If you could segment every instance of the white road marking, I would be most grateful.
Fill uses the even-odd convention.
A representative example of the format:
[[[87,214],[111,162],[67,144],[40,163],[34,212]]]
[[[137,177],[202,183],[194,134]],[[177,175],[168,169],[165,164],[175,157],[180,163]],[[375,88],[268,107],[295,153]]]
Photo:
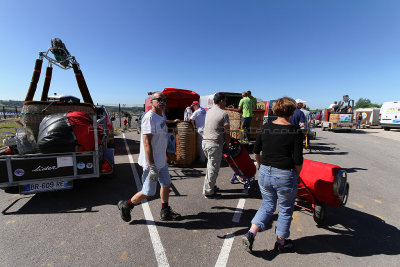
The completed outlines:
[[[151,212],[148,202],[144,199],[141,206],[142,206],[151,239],[155,255],[159,266],[169,266],[168,260],[166,256],[165,251],[162,244]],[[138,192],[142,189],[142,185],[135,167],[132,155],[131,155],[129,147],[126,141],[125,135],[123,132],[123,137],[124,141],[131,167],[135,180]]]
[[[230,251],[234,240],[235,235],[231,233],[227,235],[226,235],[222,248],[216,263],[215,266],[218,267],[225,267],[227,263],[229,256]],[[239,201],[233,217],[231,222],[238,223],[239,223],[241,215],[243,211],[243,208],[245,203],[245,199],[240,199]],[[231,232],[234,232],[234,229],[232,227]]]

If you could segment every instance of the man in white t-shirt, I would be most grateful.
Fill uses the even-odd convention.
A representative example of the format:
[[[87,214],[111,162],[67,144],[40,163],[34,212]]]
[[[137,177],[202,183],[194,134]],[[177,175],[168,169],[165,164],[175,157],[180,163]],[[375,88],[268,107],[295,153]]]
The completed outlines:
[[[204,108],[200,107],[200,105],[198,101],[193,101],[191,107],[194,111],[190,119],[194,125],[192,126],[196,127],[197,131],[197,143],[198,151],[200,158],[201,162],[205,162],[205,156],[204,152],[202,148],[202,144],[204,129],[206,115],[206,111]]]
[[[160,192],[162,207],[160,214],[160,220],[165,221],[177,220],[181,219],[181,215],[173,211],[168,204],[171,181],[166,160],[166,150],[168,142],[168,131],[164,112],[166,105],[166,96],[160,92],[155,92],[151,97],[152,109],[146,113],[142,119],[141,128],[141,133],[140,152],[138,161],[139,165],[143,167],[142,181],[143,185],[141,191],[137,193],[129,200],[122,200],[118,202],[118,207],[120,211],[120,215],[123,220],[127,222],[131,221],[131,211],[133,207],[149,197],[155,195],[157,182],[158,181],[161,187]]]

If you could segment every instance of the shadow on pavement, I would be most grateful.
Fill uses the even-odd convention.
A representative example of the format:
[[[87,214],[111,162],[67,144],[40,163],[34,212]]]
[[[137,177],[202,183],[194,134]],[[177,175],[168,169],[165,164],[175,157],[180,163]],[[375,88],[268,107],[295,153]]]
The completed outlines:
[[[312,154],[332,155],[345,155],[349,153],[345,151],[335,151],[335,147],[332,145],[337,145],[333,143],[313,142],[311,142],[310,145],[312,152]]]
[[[333,233],[303,237],[294,241],[296,246],[297,253],[302,254],[311,254],[331,252],[344,254],[355,257],[361,257],[384,254],[385,255],[400,255],[400,230],[377,217],[360,211],[345,207],[337,208],[328,207],[327,211],[328,215],[324,229]]]
[[[377,217],[369,214],[345,207],[336,208],[327,207],[328,216],[324,226],[321,227],[333,234],[324,234],[311,236],[307,236],[294,240],[296,254],[306,254],[337,253],[355,257],[363,257],[377,255],[400,255],[400,230]],[[254,256],[270,261],[274,259],[278,254],[271,250],[252,251]],[[309,226],[313,228],[318,226]]]
[[[167,227],[172,228],[179,228],[189,230],[216,229],[214,230],[225,229],[229,229],[233,227],[239,227],[244,228],[235,232],[235,235],[245,234],[250,226],[250,221],[254,216],[257,210],[252,209],[248,209],[243,213],[239,223],[236,224],[232,223],[232,219],[235,213],[235,208],[225,207],[220,207],[219,206],[211,208],[216,210],[214,212],[200,212],[196,214],[187,215],[183,216],[182,220],[178,221],[172,221],[168,222],[158,221],[155,222],[157,226]],[[142,224],[146,225],[147,221],[143,219],[138,220],[134,220],[129,224],[132,225]],[[225,238],[225,236],[216,236],[219,238]]]
[[[137,192],[137,190],[131,170],[130,163],[116,165],[114,178],[110,179],[105,177],[80,180],[75,180],[73,189],[67,190],[47,192],[40,193],[30,196],[21,195],[17,200],[1,212],[5,215],[18,214],[40,214],[63,213],[77,213],[96,212],[99,210],[94,207],[105,205],[116,205],[119,200],[128,198]],[[19,209],[13,205],[19,206],[19,201],[27,198],[31,198]],[[141,172],[141,168],[136,166],[138,173]]]
[[[115,140],[115,148],[114,153],[116,156],[121,155],[127,155],[126,147],[125,146],[124,139],[120,137],[116,137]],[[138,141],[127,138],[126,141],[129,147],[131,155],[132,154],[138,154],[140,150],[140,142]]]
[[[114,174],[114,178],[108,178],[104,177],[76,180],[73,183],[73,189],[57,191],[39,193],[32,195],[21,195],[10,205],[1,212],[5,215],[18,214],[40,214],[63,213],[76,213],[97,212],[96,206],[109,205],[117,205],[118,201],[122,199],[127,199],[136,193],[137,189],[130,165],[129,163],[121,163],[115,165]],[[116,150],[121,149],[121,154],[126,154],[125,146],[122,138],[115,138]],[[127,140],[132,152],[139,143],[131,140]],[[134,164],[141,180],[142,169],[138,164]],[[21,201],[25,202],[27,198],[29,200],[21,206]]]
[[[341,168],[344,170],[348,173],[354,173],[360,171],[369,170],[364,168],[358,168],[354,167],[352,168]]]

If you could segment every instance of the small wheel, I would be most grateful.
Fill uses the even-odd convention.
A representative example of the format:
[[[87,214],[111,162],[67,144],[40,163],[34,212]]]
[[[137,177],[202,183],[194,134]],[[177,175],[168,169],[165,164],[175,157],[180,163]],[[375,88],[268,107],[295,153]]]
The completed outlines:
[[[390,129],[391,128],[387,127],[382,128],[386,131],[390,131]]]
[[[322,131],[326,131],[326,127],[322,127]]]
[[[320,203],[321,204],[316,204],[314,210],[313,218],[314,220],[319,226],[322,225],[325,219],[325,209],[324,204]]]
[[[19,194],[19,187],[17,186],[11,186],[9,187],[3,188],[4,192],[10,194]]]

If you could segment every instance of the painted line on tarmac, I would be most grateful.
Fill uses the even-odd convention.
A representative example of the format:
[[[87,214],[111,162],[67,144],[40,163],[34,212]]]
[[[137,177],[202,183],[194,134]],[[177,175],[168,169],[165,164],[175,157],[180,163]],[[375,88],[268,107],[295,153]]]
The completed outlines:
[[[234,239],[235,235],[231,233],[227,235],[226,235],[222,248],[216,263],[215,266],[218,267],[223,267],[227,265],[227,260],[228,262],[229,255]],[[245,199],[240,199],[232,219],[232,222],[236,223],[240,223],[240,218],[243,211],[243,208],[245,203]],[[234,232],[234,229],[232,227],[231,232]]]
[[[146,221],[155,254],[158,264],[158,266],[165,266],[165,267],[169,266],[168,260],[167,258],[159,235],[147,200],[143,200],[141,206],[142,206]],[[123,132],[123,137],[130,164],[137,188],[138,192],[142,189],[142,185],[139,178],[129,147],[126,140],[125,134]]]

